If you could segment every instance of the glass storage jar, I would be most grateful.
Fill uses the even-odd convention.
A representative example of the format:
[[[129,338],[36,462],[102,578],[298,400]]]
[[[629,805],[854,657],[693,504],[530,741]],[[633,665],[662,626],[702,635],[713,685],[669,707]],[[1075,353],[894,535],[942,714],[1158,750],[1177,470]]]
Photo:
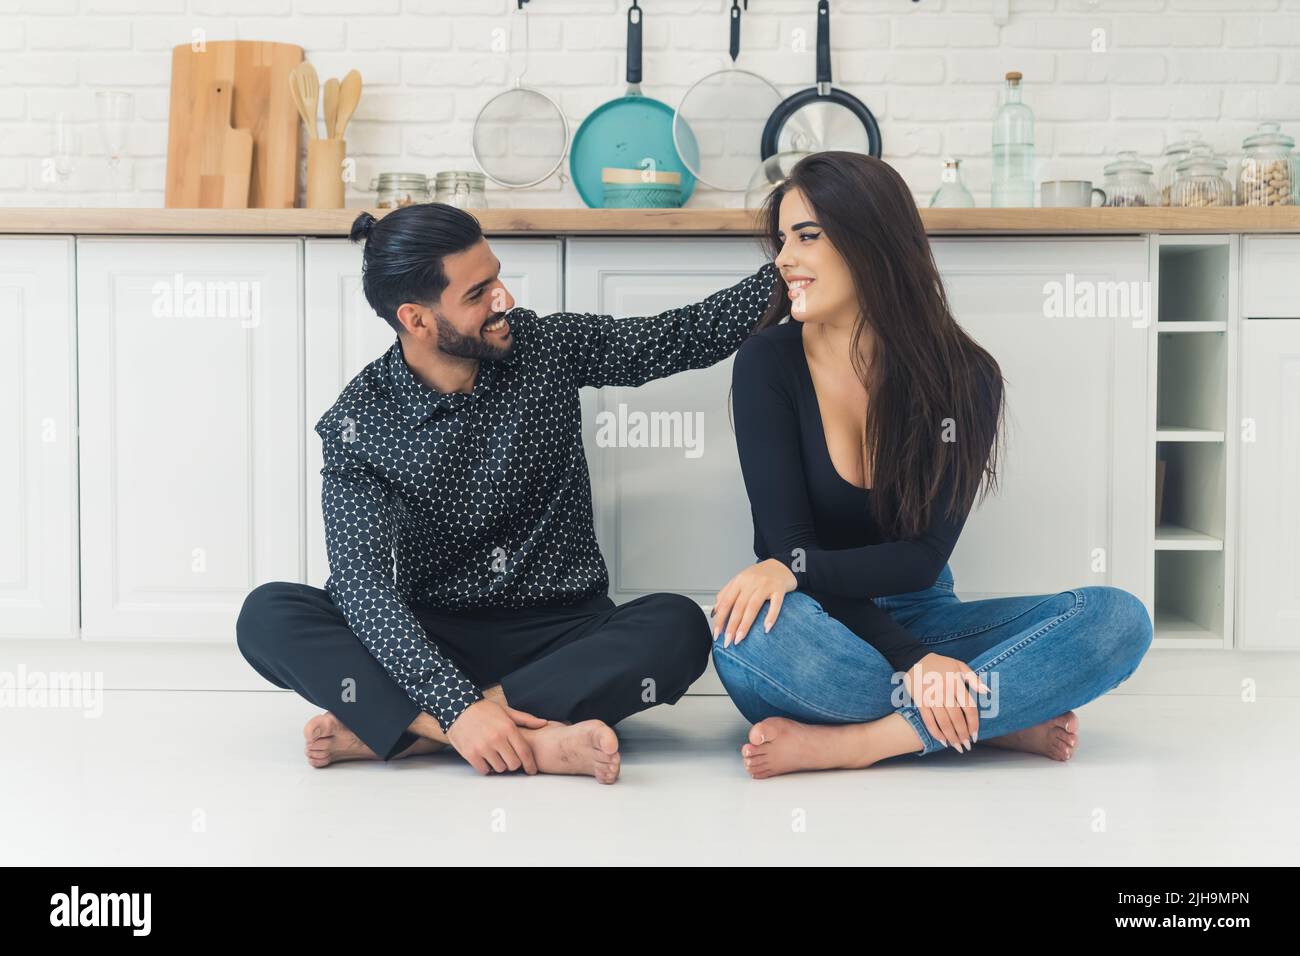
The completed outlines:
[[[1200,144],[1192,148],[1185,159],[1178,164],[1171,195],[1171,205],[1181,207],[1232,206],[1232,187],[1224,176],[1227,165],[1226,161],[1214,155],[1208,145]]]
[[[1281,132],[1277,122],[1265,122],[1260,124],[1256,133],[1246,137],[1243,143],[1243,155],[1237,181],[1237,204],[1259,206],[1296,205],[1294,139]]]
[[[1187,156],[1192,147],[1202,145],[1209,147],[1208,143],[1201,138],[1199,132],[1194,130],[1184,130],[1179,133],[1178,139],[1167,146],[1162,155],[1161,165],[1156,177],[1156,186],[1159,196],[1159,205],[1168,206],[1172,204],[1172,187],[1177,175],[1177,167]]]
[[[1107,197],[1104,206],[1114,207],[1156,206],[1160,204],[1160,198],[1152,177],[1153,167],[1139,158],[1135,151],[1124,150],[1118,153],[1116,159],[1104,167],[1104,180],[1102,188]]]
[[[485,189],[486,176],[483,172],[453,170],[438,172],[435,177],[435,201],[462,208],[487,208]]]
[[[392,209],[416,203],[424,203],[430,200],[428,179],[424,174],[414,173],[393,172],[379,174],[371,183],[371,188],[376,190],[377,196],[376,207],[383,209]]]

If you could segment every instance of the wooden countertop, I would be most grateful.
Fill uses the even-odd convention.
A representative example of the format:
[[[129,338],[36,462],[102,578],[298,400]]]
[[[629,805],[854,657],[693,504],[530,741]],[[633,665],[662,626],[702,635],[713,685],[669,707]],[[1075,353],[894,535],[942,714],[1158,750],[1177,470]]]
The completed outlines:
[[[921,209],[927,233],[961,235],[1203,233],[1300,233],[1300,206],[1283,207],[1159,208],[1029,208]],[[239,235],[346,236],[359,208],[337,210],[275,209],[230,210],[138,208],[0,208],[0,234],[151,235]],[[742,209],[598,210],[581,208],[472,210],[488,235],[721,235],[753,233],[754,212]]]

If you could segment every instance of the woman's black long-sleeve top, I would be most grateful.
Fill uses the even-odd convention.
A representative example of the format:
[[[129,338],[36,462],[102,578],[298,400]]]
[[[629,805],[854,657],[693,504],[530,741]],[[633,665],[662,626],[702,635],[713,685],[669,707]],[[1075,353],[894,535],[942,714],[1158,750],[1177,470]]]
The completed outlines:
[[[919,591],[932,586],[947,562],[965,522],[966,511],[957,520],[947,517],[949,485],[933,504],[930,525],[917,538],[888,540],[870,514],[870,491],[854,486],[835,470],[826,443],[820,409],[802,343],[802,323],[791,320],[753,334],[738,350],[733,365],[733,413],[740,461],[755,528],[754,548],[757,559],[776,559],[793,570],[798,588],[818,601],[827,612],[880,651],[897,671],[906,671],[930,651],[874,603],[871,598]]]

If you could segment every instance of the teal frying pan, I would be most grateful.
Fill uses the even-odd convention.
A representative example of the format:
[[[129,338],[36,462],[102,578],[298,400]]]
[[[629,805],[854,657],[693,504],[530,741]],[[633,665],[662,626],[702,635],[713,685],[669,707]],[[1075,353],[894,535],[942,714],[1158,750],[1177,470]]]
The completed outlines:
[[[674,109],[661,101],[642,95],[640,89],[642,69],[642,8],[633,0],[628,12],[627,45],[627,95],[603,104],[586,117],[573,138],[570,151],[570,173],[577,191],[588,208],[603,207],[602,169],[608,167],[678,172],[681,176],[681,204],[685,204],[695,188],[695,179],[678,155],[673,136]],[[692,144],[693,138],[687,129],[686,134]]]

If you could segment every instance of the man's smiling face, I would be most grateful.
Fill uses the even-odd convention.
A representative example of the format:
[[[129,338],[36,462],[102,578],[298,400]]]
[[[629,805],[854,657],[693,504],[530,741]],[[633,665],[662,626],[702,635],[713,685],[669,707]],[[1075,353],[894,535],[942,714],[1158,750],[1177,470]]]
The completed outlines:
[[[436,332],[434,345],[440,352],[458,358],[495,361],[508,357],[513,347],[512,331],[504,315],[515,307],[515,301],[500,279],[501,265],[484,238],[465,250],[443,258],[443,268],[449,283],[439,299],[429,308],[417,306],[427,325],[431,320]]]

